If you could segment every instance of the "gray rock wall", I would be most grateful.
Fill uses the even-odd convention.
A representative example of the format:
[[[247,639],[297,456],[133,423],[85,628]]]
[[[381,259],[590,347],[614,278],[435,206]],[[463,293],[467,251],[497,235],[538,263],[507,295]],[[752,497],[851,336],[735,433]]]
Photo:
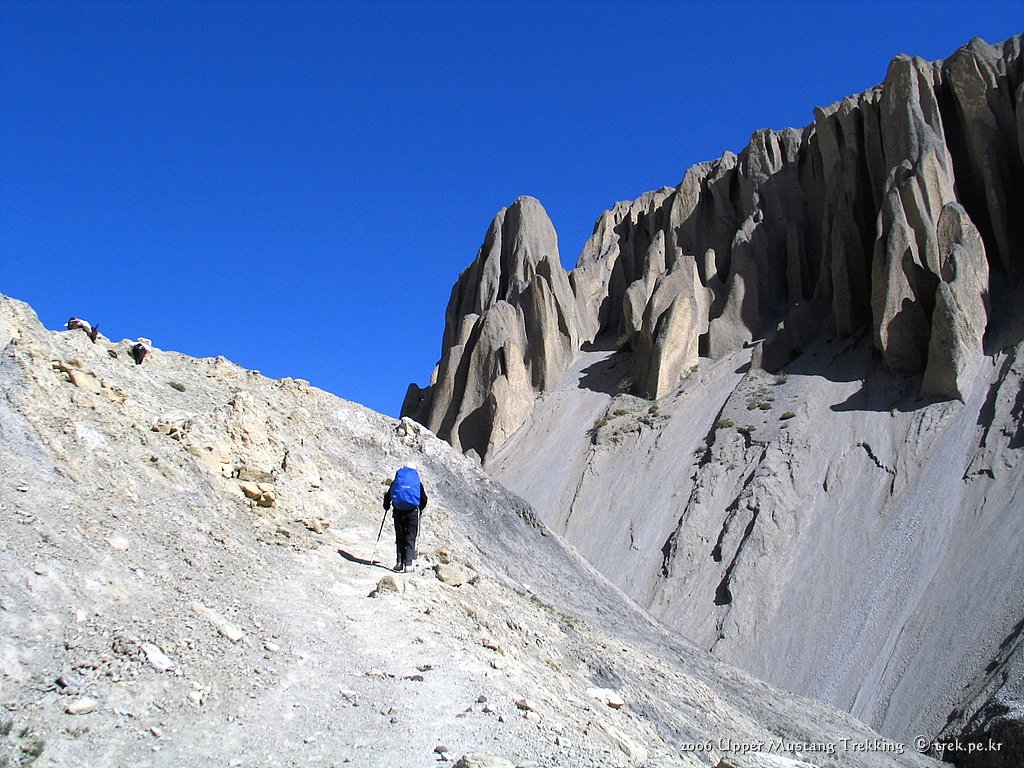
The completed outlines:
[[[813,339],[827,332],[842,339],[868,330],[884,362],[893,372],[925,374],[921,394],[936,399],[956,398],[983,352],[993,282],[1016,287],[1024,273],[1024,109],[1024,65],[1019,36],[994,46],[977,38],[941,63],[898,55],[880,86],[816,111],[814,122],[800,130],[756,131],[744,151],[692,167],[677,188],[662,188],[603,213],[569,276],[560,267],[554,230],[537,200],[522,198],[497,216],[475,262],[459,277],[447,311],[441,363],[428,390],[412,385],[402,412],[423,422],[455,446],[486,457],[526,420],[536,394],[550,390],[583,344],[607,337],[637,352],[629,384],[636,394],[658,399],[671,391],[702,355],[716,360],[751,342],[763,339],[754,362],[774,371],[792,360]],[[942,235],[939,222],[947,206],[955,206],[955,227],[957,234]]]
[[[557,387],[531,379],[517,431],[494,436],[484,454],[490,472],[526,499],[600,570],[680,633],[766,679],[842,706],[892,735],[908,738],[917,733],[984,734],[1020,727],[1020,672],[1019,645],[1024,573],[1019,523],[1022,509],[1021,355],[1024,336],[1024,66],[1018,37],[993,46],[976,39],[942,63],[897,56],[881,86],[815,112],[815,121],[801,130],[758,131],[741,153],[691,167],[678,187],[652,191],[603,214],[568,280],[567,316],[574,316],[576,352]],[[448,411],[460,409],[459,388],[443,384]]]
[[[523,196],[497,214],[474,262],[465,270],[453,288],[447,311],[441,359],[426,390],[411,384],[401,414],[416,419],[460,450],[484,456],[519,428],[530,413],[536,393],[553,387],[579,348],[573,296],[565,270],[560,264],[556,233],[540,202]]]

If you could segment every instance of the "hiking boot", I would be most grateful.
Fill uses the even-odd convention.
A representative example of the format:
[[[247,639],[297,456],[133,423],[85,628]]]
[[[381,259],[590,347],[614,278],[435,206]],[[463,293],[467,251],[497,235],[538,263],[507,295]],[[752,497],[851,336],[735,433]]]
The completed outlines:
[[[405,567],[403,563],[399,562],[394,566],[393,570],[394,572],[398,572],[400,573],[405,571]]]

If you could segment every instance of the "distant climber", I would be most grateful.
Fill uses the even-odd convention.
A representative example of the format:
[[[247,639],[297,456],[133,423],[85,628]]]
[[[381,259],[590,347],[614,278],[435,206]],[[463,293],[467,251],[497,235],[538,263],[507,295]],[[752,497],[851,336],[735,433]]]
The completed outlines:
[[[383,505],[385,512],[393,506],[393,512],[396,536],[396,546],[397,560],[393,570],[397,572],[403,572],[411,568],[415,557],[415,548],[419,525],[419,512],[427,507],[427,494],[419,476],[417,469],[413,466],[405,466],[397,471],[383,498]]]
[[[134,345],[131,349],[131,354],[136,364],[140,366],[150,350],[146,345],[141,342]]]
[[[95,344],[99,331],[99,325],[93,326],[88,322],[73,316],[66,323],[67,330],[82,330],[90,339]]]

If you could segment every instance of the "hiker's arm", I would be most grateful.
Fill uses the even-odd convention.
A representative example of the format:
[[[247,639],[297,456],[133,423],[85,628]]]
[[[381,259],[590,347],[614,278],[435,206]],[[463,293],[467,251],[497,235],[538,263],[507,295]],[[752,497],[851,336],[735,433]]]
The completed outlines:
[[[427,494],[424,487],[421,482],[420,509],[422,510],[426,508],[428,499]]]
[[[391,508],[391,491],[390,486],[387,491],[385,491],[383,499],[383,508],[386,512]]]

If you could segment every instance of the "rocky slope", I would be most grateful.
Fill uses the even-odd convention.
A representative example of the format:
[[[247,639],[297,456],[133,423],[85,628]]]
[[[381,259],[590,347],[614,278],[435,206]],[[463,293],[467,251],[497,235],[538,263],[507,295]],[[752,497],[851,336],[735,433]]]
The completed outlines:
[[[548,222],[538,202],[523,198],[512,207],[529,213],[530,226],[502,233],[515,256],[496,257],[488,243],[453,289],[441,361],[427,390],[411,387],[404,410],[459,448],[479,454],[496,477],[531,502],[543,518],[629,594],[702,646],[779,685],[834,702],[899,738],[1020,710],[1020,668],[1015,656],[1024,608],[1021,472],[1021,340],[1024,336],[1024,62],[1019,36],[994,46],[976,39],[940,63],[899,55],[881,86],[815,112],[815,121],[801,130],[757,131],[744,151],[692,167],[678,186],[651,192],[604,213],[565,284]],[[516,286],[491,303],[463,301],[486,269],[490,284]],[[543,327],[543,348],[526,329]]]
[[[395,421],[291,379],[274,381],[220,358],[199,360],[155,348],[140,367],[128,355],[133,343],[44,330],[28,306],[0,296],[0,647],[0,765],[77,766],[422,766],[435,764],[464,766],[807,766],[927,766],[935,761],[882,738],[844,712],[773,689],[666,631],[547,530],[524,502],[485,477],[475,464],[412,422]],[[418,461],[432,498],[423,523],[418,571],[398,578],[370,562],[381,514],[380,496],[395,466]],[[389,530],[376,554],[390,561]]]

